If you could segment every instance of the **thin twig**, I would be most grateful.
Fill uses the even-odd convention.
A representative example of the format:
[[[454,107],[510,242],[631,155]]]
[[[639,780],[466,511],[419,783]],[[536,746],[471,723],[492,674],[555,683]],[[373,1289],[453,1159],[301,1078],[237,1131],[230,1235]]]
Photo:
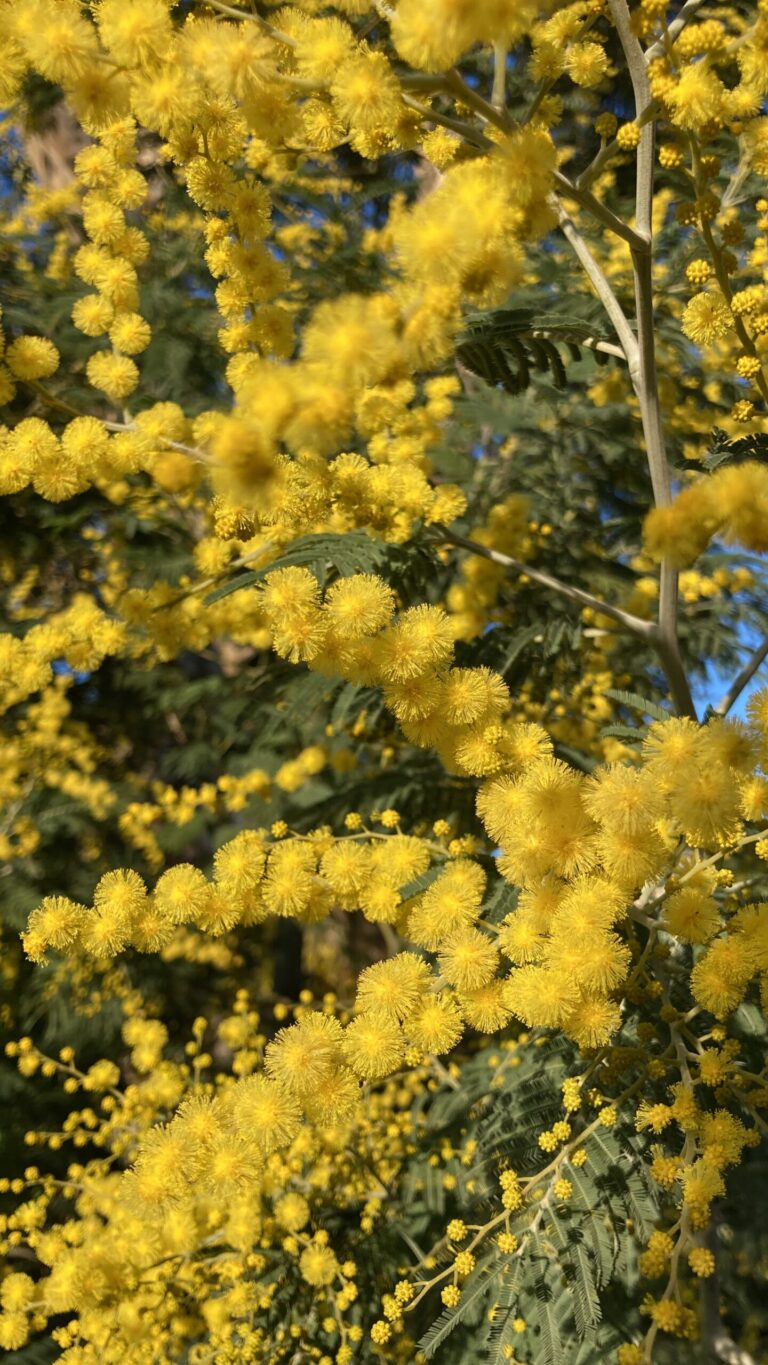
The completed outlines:
[[[38,381],[26,381],[29,387],[50,407],[74,417],[84,417],[93,415],[52,395]],[[197,462],[205,464],[211,464],[209,456],[201,449],[158,435],[155,439],[165,447],[186,455]],[[130,433],[141,435],[141,429],[136,423],[112,421],[99,417],[95,417],[107,431],[115,433]]]
[[[499,40],[494,46],[494,73],[491,100],[492,106],[500,112],[504,111],[506,104],[506,69],[508,53],[508,48],[506,42]]]
[[[435,123],[459,134],[470,144],[485,152],[493,150],[493,145],[480,130],[461,120],[432,109],[414,98],[406,92],[402,97],[405,105],[420,115],[423,121]]]
[[[594,195],[590,190],[581,188],[560,171],[556,170],[554,174],[554,183],[564,197],[572,199],[610,230],[628,243],[631,248],[640,252],[648,251],[648,243],[631,227],[625,223]]]
[[[757,1365],[756,1358],[737,1344],[727,1334],[722,1334],[713,1341],[713,1350],[717,1360],[724,1362],[724,1365]]]
[[[579,341],[579,345],[622,360],[626,362],[626,354],[622,347],[609,342],[598,340],[591,338],[586,338]]]
[[[482,97],[479,93],[466,83],[458,70],[453,68],[445,76],[445,89],[468,108],[472,109],[488,122],[503,132],[510,132],[514,126],[509,116],[504,111]]]
[[[601,172],[604,166],[620,151],[616,138],[609,141],[604,141],[593,159],[574,182],[577,189],[582,190],[588,189]]]
[[[435,524],[433,528],[443,541],[488,559],[512,572],[523,574],[536,583],[616,621],[631,633],[644,640],[653,641],[655,630],[654,624],[597,598],[585,591],[520,561],[465,537],[440,524]]]
[[[742,692],[768,656],[768,636],[759,647],[755,650],[735,677],[730,686],[714,710],[715,715],[726,716]]]
[[[620,151],[617,140],[613,139],[609,142],[604,142],[593,160],[577,178],[574,182],[579,189],[589,187],[608,161]],[[662,109],[661,101],[653,98],[645,108],[640,125],[643,126],[656,116]]]
[[[637,365],[637,340],[622,307],[602,269],[592,254],[587,244],[578,231],[573,221],[562,205],[557,204],[561,230],[571,246],[593,286],[619,338],[624,356],[630,366],[630,370]]]
[[[259,15],[251,11],[236,9],[220,0],[205,0],[206,6],[226,16],[240,20],[249,20],[256,23],[262,30],[266,34],[282,45],[293,48],[297,47],[297,41],[289,35],[275,28]]]
[[[667,42],[675,40],[685,26],[706,0],[687,0],[677,16],[668,27],[664,37],[647,49],[644,55],[644,61],[648,64],[652,61],[664,55]]]

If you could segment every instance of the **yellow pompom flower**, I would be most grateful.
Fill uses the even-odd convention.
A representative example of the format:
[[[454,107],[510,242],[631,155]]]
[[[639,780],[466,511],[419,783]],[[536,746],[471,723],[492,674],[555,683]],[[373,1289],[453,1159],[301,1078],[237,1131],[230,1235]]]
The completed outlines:
[[[468,990],[488,984],[494,975],[498,964],[498,952],[492,939],[477,929],[468,927],[451,935],[441,947],[438,959],[440,971],[449,983],[461,990]]]
[[[570,977],[584,991],[599,994],[607,994],[618,987],[626,977],[630,960],[629,948],[614,934],[588,931],[579,936],[567,937],[558,935],[552,938],[544,955],[544,964],[555,973]]]
[[[423,958],[414,953],[400,953],[394,957],[366,968],[361,974],[358,981],[356,1008],[362,1012],[370,1011],[387,1014],[400,1021],[413,1012],[423,997],[430,979],[429,967]]]
[[[117,870],[103,874],[94,891],[93,900],[95,908],[101,912],[128,918],[142,908],[147,896],[146,886],[138,873],[130,870]]]
[[[629,1343],[619,1347],[617,1354],[617,1365],[644,1365],[646,1359],[644,1350],[642,1346]]]
[[[349,1121],[358,1111],[361,1097],[361,1087],[359,1077],[348,1067],[343,1065],[334,1068],[313,1090],[311,1095],[304,1097],[302,1102],[306,1117],[312,1123],[323,1126],[342,1124]]]
[[[151,329],[148,322],[138,313],[129,312],[117,314],[109,328],[109,338],[116,350],[128,355],[133,355],[144,351],[151,341]]]
[[[338,116],[354,131],[370,132],[389,127],[397,122],[402,106],[400,87],[385,53],[361,50],[356,54],[347,58],[337,70],[331,84],[331,93]]]
[[[521,785],[514,778],[505,775],[483,784],[479,790],[476,803],[477,811],[490,837],[494,842],[503,846],[511,841],[522,810],[523,792]]]
[[[335,896],[343,908],[352,908],[357,905],[358,899],[370,876],[370,851],[361,844],[346,840],[340,840],[323,853],[320,863],[320,873],[330,884]]]
[[[730,839],[737,833],[739,822],[739,792],[731,770],[723,765],[710,763],[686,772],[681,771],[669,795],[670,811],[682,828],[689,844],[694,847],[715,848],[725,839]]]
[[[592,1048],[606,1045],[621,1026],[621,1012],[618,1005],[613,1001],[599,996],[592,996],[585,994],[567,1016],[563,1025],[565,1032],[583,1048]]]
[[[17,379],[30,381],[49,377],[55,373],[60,363],[60,355],[53,343],[42,337],[28,335],[16,339],[8,346],[5,357],[8,367]]]
[[[441,71],[453,65],[465,49],[475,41],[474,26],[471,21],[473,5],[465,2],[451,7],[442,0],[401,0],[391,19],[392,38],[398,53],[410,66],[429,71]]]
[[[762,554],[768,546],[768,472],[764,466],[755,461],[747,461],[739,465],[729,466],[717,471],[713,477],[713,495],[718,504],[725,540],[730,543],[738,543],[751,550]]]
[[[630,833],[634,833],[658,820],[663,812],[663,794],[647,772],[618,765],[612,765],[598,770],[586,785],[583,798],[585,809],[598,823]]]
[[[716,289],[695,295],[687,304],[683,314],[682,327],[686,336],[697,345],[707,345],[727,335],[734,325],[731,311],[724,297]]]
[[[86,372],[89,382],[96,388],[102,390],[111,401],[118,402],[133,392],[139,381],[139,372],[134,362],[129,357],[103,351],[92,354],[87,363]]]
[[[457,998],[462,1017],[469,1026],[481,1033],[493,1033],[504,1027],[509,1019],[510,1012],[505,1002],[504,981],[494,979],[486,984],[470,989],[459,990]]]
[[[696,131],[705,126],[719,121],[726,92],[722,83],[707,61],[685,66],[677,82],[666,97],[672,111],[672,122],[682,129]]]
[[[126,225],[122,210],[104,193],[92,190],[83,200],[83,223],[86,233],[98,244],[108,247],[113,246],[120,240]]]
[[[303,1279],[313,1287],[322,1288],[332,1284],[340,1270],[338,1260],[329,1246],[313,1244],[304,1249],[299,1260],[299,1266]]]
[[[353,31],[348,24],[336,17],[308,19],[299,28],[296,38],[295,57],[299,74],[311,81],[320,83],[334,79],[342,65],[353,53],[355,39]]]
[[[336,581],[326,592],[324,609],[333,629],[343,638],[353,639],[374,634],[389,623],[394,607],[394,594],[389,585],[375,575],[357,574]]]
[[[97,337],[106,333],[110,326],[114,317],[114,308],[111,302],[104,296],[100,294],[90,294],[77,300],[72,310],[72,319],[76,327],[86,335],[90,337]]]
[[[544,931],[546,927],[533,912],[519,909],[506,917],[502,923],[498,938],[499,948],[512,963],[519,966],[539,962],[542,957],[546,940]]]
[[[451,669],[443,684],[441,702],[449,723],[453,725],[473,724],[488,713],[499,713],[509,707],[510,701],[509,691],[501,676],[483,667],[475,669]]]
[[[302,913],[308,906],[316,886],[316,853],[306,845],[292,842],[274,846],[270,851],[265,879],[262,885],[262,893],[265,904],[271,913],[286,916]]]
[[[334,1017],[313,1013],[305,1016],[297,1023],[280,1031],[266,1049],[265,1064],[268,1074],[290,1093],[298,1095],[307,1095],[328,1076],[341,1056],[341,1047],[344,1035],[340,1025]]]
[[[670,506],[653,508],[646,517],[643,528],[644,545],[649,554],[658,561],[666,558],[676,567],[683,567],[692,563],[706,548],[711,538],[718,530],[722,520],[716,496],[716,488],[713,479],[702,479],[682,491]]]
[[[607,54],[600,44],[588,41],[574,44],[568,52],[565,63],[566,70],[575,84],[589,88],[597,86],[609,71],[609,62]]]
[[[714,941],[694,966],[691,975],[691,987],[695,1000],[718,1018],[722,1018],[737,1008],[743,998],[748,983],[755,969],[755,960],[748,940],[742,935],[734,934]]]
[[[443,871],[415,904],[408,921],[408,935],[415,942],[430,951],[436,951],[445,940],[446,936],[468,925],[475,919],[485,888],[485,875],[479,865],[465,860],[459,860]]]
[[[691,1250],[688,1257],[689,1266],[695,1275],[700,1278],[707,1278],[714,1273],[716,1263],[714,1253],[706,1247],[696,1247]]]
[[[226,894],[236,897],[254,890],[259,885],[266,861],[266,851],[262,836],[256,830],[244,830],[219,848],[214,855],[214,876],[217,883]]]
[[[507,980],[504,995],[505,1003],[512,1013],[529,1026],[553,1027],[562,1025],[577,1003],[578,989],[570,976],[563,976],[542,966],[526,966],[513,971]]]
[[[402,724],[424,721],[435,714],[439,708],[442,694],[439,678],[430,671],[402,682],[392,683],[384,687],[384,701]]]
[[[384,297],[347,294],[337,299],[326,301],[316,307],[303,332],[302,357],[326,379],[338,378],[346,385],[360,386],[376,383],[385,378],[398,362],[399,346],[394,324],[395,316],[391,306]]]
[[[105,252],[93,259],[93,268],[83,275],[86,283],[94,284],[109,302],[117,309],[127,311],[134,311],[138,305],[138,284],[136,270],[129,260],[119,257],[112,258]]]
[[[654,721],[648,730],[643,743],[643,754],[652,773],[668,783],[704,758],[703,733],[700,727],[687,717],[671,718],[666,721]]]
[[[210,894],[210,886],[201,870],[189,864],[178,864],[161,875],[155,886],[153,897],[156,908],[174,924],[182,924],[186,922],[196,922],[206,905]]]
[[[400,894],[392,884],[389,878],[384,876],[377,877],[373,876],[362,888],[358,896],[360,908],[371,923],[395,923],[398,917],[401,900]]]
[[[130,67],[144,68],[166,53],[172,31],[168,2],[164,0],[131,0],[131,4],[125,4],[123,0],[101,0],[96,16],[102,41],[106,47],[121,64]]]
[[[424,1000],[413,1013],[408,1015],[405,1022],[406,1033],[412,1044],[424,1052],[436,1054],[448,1051],[458,1042],[462,1035],[463,1029],[461,1017],[458,1007],[453,997],[444,992]]]
[[[61,435],[62,450],[73,467],[91,476],[99,470],[99,466],[106,463],[109,458],[109,436],[102,423],[97,419],[90,417],[79,417],[68,423]]]
[[[668,932],[687,942],[699,944],[706,943],[718,930],[720,923],[720,910],[717,902],[696,887],[683,887],[667,898],[664,908],[664,925]]]
[[[378,1079],[396,1070],[404,1055],[405,1043],[401,1028],[390,1013],[367,1011],[350,1023],[344,1034],[343,1049],[346,1060],[358,1075],[368,1080]]]
[[[10,1271],[0,1283],[0,1303],[6,1312],[13,1312],[25,1309],[36,1298],[36,1288],[34,1280],[24,1273]]]
[[[305,1227],[310,1218],[310,1206],[304,1196],[294,1192],[289,1192],[281,1197],[275,1204],[275,1216],[280,1226],[293,1233],[300,1231]]]
[[[39,907],[31,912],[22,940],[27,954],[35,960],[41,960],[41,952],[49,946],[60,952],[72,947],[76,942],[84,926],[88,913],[87,908],[62,896],[46,896]]]
[[[387,681],[402,682],[447,663],[453,653],[453,635],[449,617],[439,607],[423,605],[410,608],[401,614],[395,625],[386,630],[380,641],[379,663],[382,676]]]
[[[262,1075],[248,1077],[240,1081],[226,1097],[226,1109],[236,1129],[267,1153],[284,1148],[295,1137],[300,1125],[300,1110],[296,1099],[282,1086]]]
[[[314,612],[319,606],[319,586],[316,577],[307,569],[296,566],[272,571],[265,576],[263,590],[263,602],[265,611],[276,618],[286,613],[297,614],[304,612]]]
[[[0,1345],[4,1350],[16,1352],[26,1345],[29,1340],[31,1321],[27,1313],[20,1311],[5,1311],[0,1314]]]

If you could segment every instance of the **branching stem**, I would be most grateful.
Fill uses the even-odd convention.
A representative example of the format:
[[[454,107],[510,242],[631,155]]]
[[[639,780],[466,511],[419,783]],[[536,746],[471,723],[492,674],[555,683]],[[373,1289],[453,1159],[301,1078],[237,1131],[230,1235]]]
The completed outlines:
[[[715,709],[715,715],[726,716],[738,698],[768,656],[768,636],[751,655],[737,675]]]
[[[295,48],[297,44],[294,38],[275,28],[259,15],[249,11],[234,8],[220,0],[205,0],[206,5],[210,8],[227,17],[233,18],[241,21],[248,20],[257,24],[265,34],[284,46]]]
[[[443,541],[484,557],[510,571],[526,576],[534,582],[614,620],[628,631],[642,639],[653,643],[655,628],[652,622],[647,621],[599,599],[579,588],[522,562],[461,535],[438,523],[434,528]]]
[[[630,372],[637,369],[638,359],[638,351],[637,340],[625,313],[608,280],[570,216],[561,205],[557,204],[561,230],[568,241],[594,288],[614,328],[621,344],[623,353],[630,367]]]
[[[627,242],[632,249],[642,253],[649,251],[649,245],[632,227],[626,224],[593,194],[589,189],[580,187],[559,171],[555,171],[554,180],[556,187],[564,197],[575,201],[605,227]]]
[[[663,38],[651,45],[644,54],[644,60],[646,64],[664,55],[667,43],[675,40],[685,26],[703,4],[705,0],[687,0],[674,20],[669,25]]]

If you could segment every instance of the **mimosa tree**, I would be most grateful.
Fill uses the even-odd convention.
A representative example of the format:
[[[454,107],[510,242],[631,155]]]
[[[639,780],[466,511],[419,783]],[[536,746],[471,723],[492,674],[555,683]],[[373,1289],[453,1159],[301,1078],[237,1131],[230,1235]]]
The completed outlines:
[[[0,0],[4,234],[0,436],[2,759],[0,823],[5,1122],[0,1237],[0,1343],[11,1361],[101,1365],[345,1365],[438,1360],[448,1365],[671,1365],[768,1361],[765,1011],[768,1003],[768,688],[763,689],[768,488],[768,5],[614,0],[296,0]]]

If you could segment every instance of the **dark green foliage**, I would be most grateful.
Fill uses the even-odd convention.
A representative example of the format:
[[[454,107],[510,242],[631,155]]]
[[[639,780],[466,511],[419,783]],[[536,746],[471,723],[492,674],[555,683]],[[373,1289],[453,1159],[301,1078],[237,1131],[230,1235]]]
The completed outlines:
[[[459,361],[470,371],[491,385],[500,384],[508,393],[517,394],[528,388],[532,380],[532,370],[551,375],[556,388],[563,389],[566,385],[566,372],[557,342],[567,347],[570,360],[577,362],[581,359],[581,346],[593,350],[597,363],[605,363],[606,356],[599,348],[599,343],[609,341],[608,334],[592,327],[583,319],[560,314],[536,314],[531,310],[520,308],[505,308],[467,315],[456,352]]]
[[[722,429],[715,427],[712,432],[710,446],[702,462],[709,472],[726,462],[738,462],[748,460],[755,460],[765,462],[768,457],[768,434],[761,432],[755,432],[739,438],[731,438]]]
[[[379,574],[389,581],[406,604],[420,589],[423,594],[424,577],[439,567],[428,545],[414,539],[405,546],[390,545],[362,531],[350,531],[343,534],[321,533],[302,536],[293,541],[290,549],[263,568],[240,573],[212,592],[205,599],[209,604],[221,599],[240,589],[262,582],[266,574],[291,566],[307,567],[324,587],[331,578],[359,573]]]
[[[434,1319],[437,1288],[419,1310],[432,1325],[425,1330],[419,1345],[444,1365],[459,1365],[466,1360],[502,1365],[509,1347],[525,1365],[565,1365],[602,1360],[601,1352],[630,1339],[640,1320],[629,1304],[637,1283],[637,1246],[647,1240],[660,1215],[659,1197],[647,1174],[645,1139],[624,1124],[609,1128],[591,1122],[584,1143],[588,1157],[583,1167],[566,1162],[536,1182],[542,1193],[527,1213],[511,1212],[508,1221],[520,1244],[516,1252],[500,1258],[484,1244],[457,1306]],[[456,1179],[455,1191],[446,1194],[439,1171],[422,1158],[413,1162],[404,1186],[412,1228],[431,1214],[441,1214],[442,1228],[450,1217],[486,1218],[501,1170],[511,1166],[523,1179],[548,1163],[536,1140],[539,1133],[562,1117],[562,1083],[577,1063],[574,1047],[562,1039],[540,1036],[509,1052],[482,1050],[463,1062],[461,1090],[442,1089],[429,1107],[429,1132],[477,1143],[470,1167],[451,1162],[447,1169]],[[570,1200],[559,1200],[552,1189],[558,1175],[566,1177],[574,1187]],[[577,1119],[573,1135],[577,1139],[587,1120]],[[486,1334],[474,1331],[480,1322],[491,1324]],[[447,1265],[451,1256],[440,1252],[437,1263]]]

